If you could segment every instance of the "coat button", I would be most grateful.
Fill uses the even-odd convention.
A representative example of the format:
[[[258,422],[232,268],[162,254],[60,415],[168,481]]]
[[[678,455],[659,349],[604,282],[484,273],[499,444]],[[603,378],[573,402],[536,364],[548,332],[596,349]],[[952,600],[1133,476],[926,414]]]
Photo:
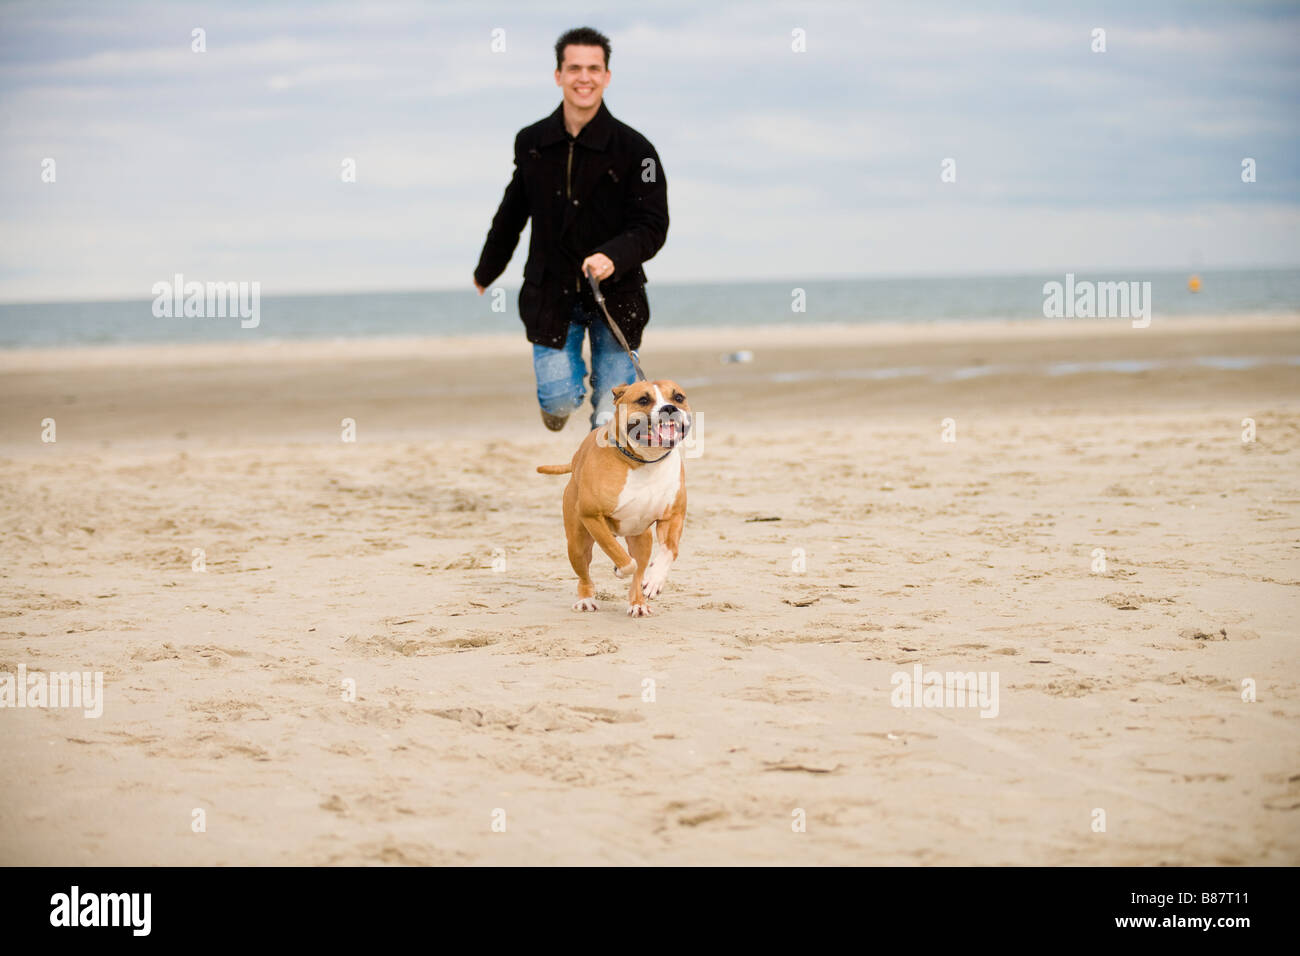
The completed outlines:
[[[573,201],[573,205],[576,206],[580,205],[580,204],[579,200],[575,199]]]

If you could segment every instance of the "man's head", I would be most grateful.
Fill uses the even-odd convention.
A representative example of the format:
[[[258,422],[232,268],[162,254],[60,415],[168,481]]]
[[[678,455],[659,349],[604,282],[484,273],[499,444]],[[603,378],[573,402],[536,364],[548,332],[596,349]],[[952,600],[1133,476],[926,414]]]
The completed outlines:
[[[565,102],[570,106],[582,110],[599,107],[604,91],[613,76],[608,68],[611,49],[609,39],[593,28],[583,27],[567,31],[561,36],[555,46],[557,65],[555,76],[556,84],[562,89]]]

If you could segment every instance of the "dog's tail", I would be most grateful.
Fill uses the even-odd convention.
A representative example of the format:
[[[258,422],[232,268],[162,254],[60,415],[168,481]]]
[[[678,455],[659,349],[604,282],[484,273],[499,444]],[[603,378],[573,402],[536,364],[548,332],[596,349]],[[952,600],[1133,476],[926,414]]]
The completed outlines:
[[[572,463],[564,465],[545,465],[537,466],[537,472],[541,474],[552,475],[557,475],[568,474],[572,472]]]

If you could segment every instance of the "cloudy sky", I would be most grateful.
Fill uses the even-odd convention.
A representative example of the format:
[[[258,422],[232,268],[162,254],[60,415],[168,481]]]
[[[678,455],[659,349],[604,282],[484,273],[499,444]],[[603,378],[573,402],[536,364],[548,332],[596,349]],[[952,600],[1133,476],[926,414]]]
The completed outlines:
[[[954,3],[496,3],[71,3],[0,3],[0,301],[148,297],[151,284],[181,271],[190,279],[261,281],[263,293],[466,287],[510,170],[513,134],[555,108],[553,42],[569,26],[594,25],[613,39],[609,109],[654,142],[667,175],[672,223],[666,248],[646,267],[652,281],[1213,268],[1300,265],[1300,8],[1282,3]],[[519,282],[527,233],[504,281]],[[344,158],[356,161],[357,183],[340,181]],[[1244,157],[1256,160],[1256,183],[1241,182]],[[940,182],[945,158],[955,159],[957,182]],[[191,51],[193,29],[206,32],[206,53]],[[1092,52],[1095,28],[1105,29],[1106,53]],[[794,30],[806,31],[806,53],[791,50]],[[55,160],[55,183],[41,181],[44,160]],[[505,52],[490,49],[497,29],[504,30]]]

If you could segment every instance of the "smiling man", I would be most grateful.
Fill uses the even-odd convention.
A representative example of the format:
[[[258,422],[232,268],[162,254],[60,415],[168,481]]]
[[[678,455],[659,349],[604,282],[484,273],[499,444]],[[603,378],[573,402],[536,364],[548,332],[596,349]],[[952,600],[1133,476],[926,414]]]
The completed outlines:
[[[602,99],[611,80],[609,39],[594,29],[585,27],[568,31],[557,40],[555,82],[562,90],[563,102],[550,116],[518,132],[514,146],[514,173],[495,216],[473,278],[479,295],[502,273],[514,253],[524,224],[532,217],[531,239],[519,299],[520,316],[533,347],[538,400],[546,427],[558,432],[585,398],[583,340],[589,333],[591,350],[592,429],[613,417],[613,387],[635,382],[635,369],[606,323],[583,276],[587,268],[594,270],[610,313],[633,350],[638,348],[649,314],[642,263],[653,257],[665,241],[668,225],[666,183],[656,150],[644,136],[612,116]]]

